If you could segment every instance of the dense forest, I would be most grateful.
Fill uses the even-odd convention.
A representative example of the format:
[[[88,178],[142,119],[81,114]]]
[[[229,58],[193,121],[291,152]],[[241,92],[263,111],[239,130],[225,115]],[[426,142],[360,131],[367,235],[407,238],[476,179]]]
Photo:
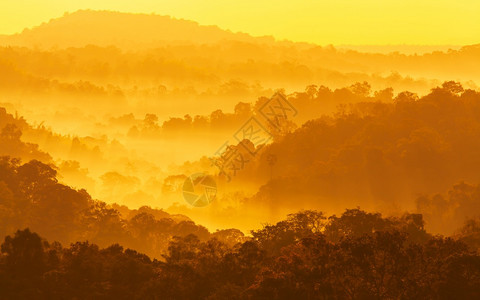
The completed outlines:
[[[80,189],[87,189],[92,198],[137,208],[146,205],[163,208],[168,213],[188,216],[211,228],[234,227],[246,232],[259,227],[259,216],[265,222],[274,222],[305,207],[325,211],[330,214],[339,213],[346,207],[360,206],[368,210],[392,214],[407,211],[424,214],[428,231],[450,235],[466,221],[478,215],[480,199],[477,185],[480,181],[478,154],[480,150],[480,125],[478,115],[480,111],[480,93],[449,80],[423,97],[407,91],[395,94],[391,89],[373,91],[368,83],[357,83],[347,87],[333,90],[323,86],[310,85],[303,91],[287,95],[287,100],[300,112],[278,131],[273,131],[273,142],[263,147],[256,157],[246,156],[248,162],[233,174],[233,165],[225,169],[223,176],[211,162],[214,152],[250,115],[258,115],[258,109],[269,99],[261,96],[254,102],[238,102],[232,113],[216,110],[209,114],[170,118],[162,123],[156,115],[149,114],[142,120],[128,115],[108,120],[104,127],[122,129],[126,141],[102,137],[62,135],[43,125],[33,125],[20,116],[13,116],[4,109],[0,109],[0,154],[19,158],[26,162],[35,159],[53,167],[62,183]],[[200,151],[203,146],[199,140],[189,140],[190,137],[206,135],[212,143],[211,152],[202,152],[202,158],[163,168],[163,157],[132,155],[131,146],[133,142],[166,141],[178,140],[180,134]],[[183,181],[189,174],[206,170],[215,176],[218,183],[228,187],[231,191],[218,194],[220,200],[201,210],[192,210],[179,200]],[[338,105],[333,114],[318,114],[322,107],[332,107],[343,100],[350,104]],[[276,157],[275,165],[270,165],[268,157]],[[243,147],[233,143],[230,149],[237,150]]]
[[[252,232],[252,237],[245,241],[230,245],[214,237],[204,241],[194,234],[172,238],[164,255],[158,260],[117,244],[102,248],[87,241],[72,243],[68,248],[57,242],[49,242],[27,229],[18,231],[13,235],[7,236],[1,246],[0,269],[0,297],[7,299],[92,299],[308,299],[475,299],[480,297],[480,256],[460,240],[430,235],[424,229],[422,215],[406,214],[400,218],[383,218],[379,213],[368,213],[359,209],[349,209],[339,217],[333,216],[327,217],[320,211],[304,211],[289,215],[288,219]]]
[[[288,215],[287,219],[252,230],[248,236],[233,228],[210,233],[205,227],[197,225],[185,216],[172,214],[145,206],[137,210],[92,199],[85,190],[77,190],[59,182],[55,165],[43,163],[35,158],[23,164],[20,159],[3,156],[0,160],[0,234],[5,237],[1,246],[0,267],[0,299],[63,299],[67,298],[124,299],[332,299],[388,299],[392,298],[421,299],[473,299],[480,296],[480,220],[474,218],[467,221],[450,238],[426,232],[422,213],[408,213],[387,217],[358,208],[348,209],[338,216],[314,210],[303,210]],[[16,127],[5,125],[1,133],[2,145],[16,145],[16,149],[27,149],[26,154],[49,160],[49,156],[38,150],[38,146],[20,141],[21,134]],[[463,199],[461,190],[478,200],[480,188],[464,184],[456,187],[449,197]],[[424,205],[439,205],[443,202],[424,198]],[[464,201],[456,204],[459,209],[469,209]],[[443,200],[453,204],[454,200]]]

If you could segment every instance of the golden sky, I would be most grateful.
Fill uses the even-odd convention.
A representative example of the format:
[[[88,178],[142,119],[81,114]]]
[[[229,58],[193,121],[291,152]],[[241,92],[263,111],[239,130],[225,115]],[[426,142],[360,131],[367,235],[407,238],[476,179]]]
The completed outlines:
[[[0,33],[7,34],[19,32],[24,28],[34,26],[60,16],[66,11],[73,12],[79,9],[101,9],[126,12],[153,13],[197,21],[205,25],[217,25],[222,28],[249,33],[253,35],[272,35],[279,39],[313,42],[321,45],[330,44],[376,44],[461,45],[480,43],[480,1],[476,0],[330,0],[298,0],[294,1],[270,0],[175,0],[168,1],[156,0],[84,0],[80,1],[62,0],[1,0],[0,5]]]

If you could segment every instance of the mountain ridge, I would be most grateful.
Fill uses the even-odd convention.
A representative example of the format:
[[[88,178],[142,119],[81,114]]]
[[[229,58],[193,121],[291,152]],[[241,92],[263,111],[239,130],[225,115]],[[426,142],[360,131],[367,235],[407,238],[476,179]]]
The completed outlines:
[[[254,37],[249,34],[222,29],[215,25],[201,25],[195,21],[173,18],[169,16],[152,14],[113,12],[115,11],[79,10],[72,13],[66,13],[62,16],[50,20],[32,28],[26,28],[20,33],[9,35],[0,35],[0,45],[25,46],[32,46],[40,48],[47,48],[58,47],[62,48],[75,47],[81,47],[91,44],[103,46],[116,46],[128,49],[134,49],[140,47],[153,47],[168,43],[208,44],[215,43],[225,40],[233,40],[247,42],[271,43],[277,41],[272,36]]]
[[[32,47],[45,50],[57,48],[84,47],[88,45],[107,46],[115,46],[127,50],[134,50],[149,49],[166,45],[217,44],[224,41],[231,41],[271,45],[293,46],[303,48],[328,47],[333,45],[320,45],[313,43],[298,41],[280,40],[270,35],[262,36],[255,36],[248,33],[231,31],[227,29],[223,29],[216,25],[202,25],[195,21],[164,15],[88,9],[69,12],[33,27],[23,29],[20,33],[10,34],[0,34],[0,46],[9,46]],[[389,53],[400,52],[406,54],[414,54],[414,50],[400,51],[407,46],[415,47],[415,45],[360,45],[354,46],[336,45],[335,48],[345,51],[353,51],[363,53]],[[443,52],[448,52],[447,45],[433,45],[426,47],[418,44],[420,53]],[[469,45],[452,45],[453,49],[460,50],[467,47],[479,47],[480,43]]]

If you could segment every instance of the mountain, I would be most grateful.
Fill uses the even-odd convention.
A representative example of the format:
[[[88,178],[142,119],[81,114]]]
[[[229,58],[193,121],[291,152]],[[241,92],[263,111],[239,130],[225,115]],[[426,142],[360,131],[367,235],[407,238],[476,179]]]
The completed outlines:
[[[11,35],[0,35],[0,45],[33,46],[44,48],[58,47],[62,48],[71,47],[81,47],[91,44],[99,46],[108,46],[112,45],[127,49],[159,46],[166,43],[210,44],[225,40],[268,43],[274,41],[273,37],[253,37],[244,33],[234,33],[230,31],[221,29],[216,26],[204,26],[192,21],[174,19],[168,16],[126,13],[106,11],[80,10],[73,13],[65,13],[61,18],[56,18],[31,29],[25,29],[22,33]]]

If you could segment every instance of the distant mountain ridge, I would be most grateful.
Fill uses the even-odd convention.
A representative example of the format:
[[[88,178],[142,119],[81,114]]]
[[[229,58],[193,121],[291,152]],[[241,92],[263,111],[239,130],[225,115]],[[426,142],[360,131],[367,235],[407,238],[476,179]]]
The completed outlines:
[[[32,28],[26,28],[20,33],[9,35],[0,35],[0,46],[16,46],[33,47],[41,49],[77,47],[83,47],[88,45],[105,46],[115,46],[127,50],[155,48],[167,45],[200,44],[214,44],[224,41],[230,41],[274,45],[293,46],[305,49],[314,47],[319,45],[305,42],[295,42],[283,40],[277,40],[272,36],[253,36],[247,33],[237,32],[222,29],[215,25],[201,25],[194,21],[174,18],[164,15],[92,10],[79,10],[72,13],[67,12],[62,16],[43,23]],[[413,54],[415,45],[385,45],[341,46],[335,48],[368,53],[382,53],[399,52],[407,54]],[[436,51],[446,52],[450,46],[418,45],[421,54]],[[462,49],[461,45],[451,45],[451,49]],[[470,45],[476,48],[480,45]]]
[[[397,90],[407,90],[424,93],[444,81],[452,80],[461,81],[465,87],[477,89],[480,79],[478,69],[480,65],[480,45],[463,46],[458,49],[419,49],[420,55],[412,48],[406,53],[402,50],[414,45],[384,45],[384,51],[380,48],[350,49],[288,41],[278,41],[271,37],[255,37],[245,33],[234,33],[215,26],[204,26],[192,21],[175,19],[167,16],[102,11],[80,10],[63,16],[17,34],[0,36],[0,85],[10,90],[16,87],[18,82],[34,88],[44,87],[43,78],[47,75],[61,82],[89,81],[99,86],[112,82],[118,85],[120,77],[128,81],[130,77],[161,81],[164,86],[194,86],[201,89],[209,88],[220,91],[223,81],[238,80],[255,84],[259,81],[264,86],[271,88],[281,87],[296,90],[313,83],[336,87],[340,87],[367,80],[376,90],[391,87]],[[31,75],[37,80],[30,80]]]
[[[80,10],[73,13],[65,13],[62,17],[51,19],[48,23],[44,23],[31,29],[24,29],[20,34],[6,35],[0,35],[0,46],[30,46],[44,48],[58,47],[62,48],[73,47],[81,47],[91,44],[102,46],[108,46],[112,45],[126,49],[152,47],[168,43],[210,44],[219,42],[223,40],[233,40],[247,42],[255,42],[270,43],[276,40],[272,37],[253,37],[245,33],[234,33],[227,30],[223,30],[216,26],[204,26],[192,21],[172,18],[168,16],[126,13],[107,11]]]

